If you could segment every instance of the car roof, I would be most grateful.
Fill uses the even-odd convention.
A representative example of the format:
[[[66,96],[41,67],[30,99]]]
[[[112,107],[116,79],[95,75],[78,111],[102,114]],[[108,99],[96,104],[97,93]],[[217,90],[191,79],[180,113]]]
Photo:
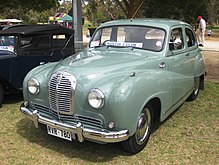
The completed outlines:
[[[110,26],[125,25],[131,25],[148,26],[152,26],[156,27],[169,28],[174,26],[181,25],[192,26],[187,23],[179,20],[175,20],[160,18],[140,18],[138,19],[123,19],[111,21],[103,23],[100,27]]]
[[[71,35],[75,32],[74,31],[73,29],[66,28],[62,26],[58,25],[48,24],[46,25],[25,25],[15,26],[7,27],[6,29],[2,30],[0,30],[0,35],[4,34],[5,35],[14,35],[19,34],[23,35],[38,34],[49,34],[47,33],[56,34],[63,33]]]

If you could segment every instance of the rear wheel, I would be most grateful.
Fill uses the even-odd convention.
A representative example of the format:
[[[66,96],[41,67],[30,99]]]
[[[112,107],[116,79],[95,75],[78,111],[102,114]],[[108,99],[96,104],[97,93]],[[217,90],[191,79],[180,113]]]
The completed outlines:
[[[2,85],[1,84],[0,82],[0,107],[1,109],[2,105],[4,94],[4,90]]]
[[[193,100],[197,99],[200,89],[200,78],[199,77],[195,77],[194,80],[194,90],[193,91],[187,100],[190,101],[195,101]]]
[[[138,119],[137,126],[135,134],[125,141],[121,143],[125,151],[131,153],[131,154],[135,154],[143,150],[147,143],[149,139],[151,131],[152,124],[153,118],[152,107],[149,105],[147,105],[142,111],[139,116]]]

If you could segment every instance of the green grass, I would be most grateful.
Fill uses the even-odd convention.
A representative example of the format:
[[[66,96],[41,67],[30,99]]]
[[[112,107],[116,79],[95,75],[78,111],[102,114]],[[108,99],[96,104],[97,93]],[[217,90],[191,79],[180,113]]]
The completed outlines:
[[[215,31],[219,31],[219,26],[216,26],[212,27],[212,30]]]
[[[206,82],[205,90],[200,93],[199,97],[196,101],[184,103],[180,108],[153,133],[146,147],[143,151],[136,155],[131,156],[122,151],[120,144],[110,144],[104,145],[88,142],[81,143],[75,142],[71,142],[47,135],[45,128],[37,129],[33,126],[32,122],[24,118],[19,111],[19,107],[22,99],[16,96],[6,98],[6,102],[0,110],[0,160],[1,164],[22,164],[75,164],[73,165],[81,164],[138,164],[219,164],[219,83],[211,82]]]

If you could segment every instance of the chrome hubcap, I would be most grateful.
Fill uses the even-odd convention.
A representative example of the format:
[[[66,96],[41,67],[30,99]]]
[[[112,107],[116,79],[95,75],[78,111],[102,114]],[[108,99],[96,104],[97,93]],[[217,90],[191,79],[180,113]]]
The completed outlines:
[[[149,109],[146,108],[141,114],[138,119],[136,134],[135,135],[137,144],[140,145],[144,143],[146,139],[149,132],[149,128],[151,123],[151,117]]]
[[[197,95],[199,90],[199,86],[200,86],[199,83],[200,85],[200,81],[199,78],[195,78],[194,90],[194,94]]]

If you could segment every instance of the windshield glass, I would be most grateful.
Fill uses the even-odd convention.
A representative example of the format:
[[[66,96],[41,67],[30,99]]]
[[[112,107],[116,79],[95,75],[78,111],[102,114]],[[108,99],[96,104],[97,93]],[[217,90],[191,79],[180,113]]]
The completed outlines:
[[[95,34],[93,38],[90,43],[90,47],[104,46],[123,47],[129,47],[143,49],[154,51],[160,51],[163,49],[163,45],[165,36],[165,30],[154,27],[134,26],[114,26],[112,27],[108,27],[99,29]]]
[[[16,37],[14,36],[0,36],[0,51],[5,51],[14,52],[15,47],[16,43]]]

